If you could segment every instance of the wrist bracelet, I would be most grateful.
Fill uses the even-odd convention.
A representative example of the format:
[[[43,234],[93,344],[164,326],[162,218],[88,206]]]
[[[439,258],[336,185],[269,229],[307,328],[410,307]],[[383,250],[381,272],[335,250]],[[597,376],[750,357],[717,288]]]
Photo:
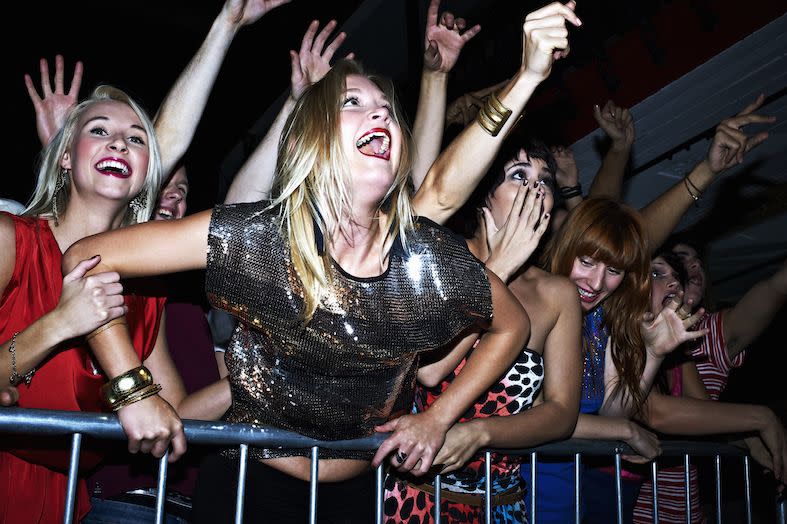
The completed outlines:
[[[117,318],[116,318],[109,321],[89,333],[85,337],[85,342],[89,341],[94,338],[101,333],[116,325],[120,324],[127,325],[126,319],[122,316]]]
[[[691,186],[690,188],[690,183],[692,187],[694,185],[689,182],[688,176],[686,176],[683,180],[687,191],[691,198],[694,200],[695,204],[696,204],[700,197],[700,195],[693,192]]]
[[[492,136],[496,137],[509,119],[513,111],[504,106],[493,92],[487,99],[484,105],[478,113],[476,119],[479,125],[488,133]]]
[[[150,385],[118,401],[109,407],[114,411],[117,411],[124,407],[150,397],[158,393],[162,390],[162,386],[159,384],[150,384]]]
[[[564,186],[559,188],[559,192],[562,197],[566,200],[570,199],[575,197],[582,196],[582,189],[581,184],[578,184],[574,186]]]
[[[101,387],[100,393],[107,406],[114,409],[114,406],[123,403],[137,393],[153,385],[153,378],[148,369],[144,366],[139,366],[128,371],[112,379]]]
[[[16,363],[16,339],[19,333],[18,331],[13,333],[11,341],[8,347],[11,359],[11,372],[9,378],[9,382],[11,386],[17,386],[22,382],[29,386],[35,371],[35,367],[31,369],[23,375],[20,375],[17,370]]]

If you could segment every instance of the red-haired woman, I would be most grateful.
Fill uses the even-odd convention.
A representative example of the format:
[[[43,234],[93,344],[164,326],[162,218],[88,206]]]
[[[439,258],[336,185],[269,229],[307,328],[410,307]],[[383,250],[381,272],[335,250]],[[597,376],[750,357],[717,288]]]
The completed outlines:
[[[686,328],[697,320],[694,315],[681,322],[675,313],[675,307],[666,307],[656,318],[648,315],[650,284],[650,258],[646,233],[639,215],[632,209],[608,198],[591,198],[583,202],[573,210],[547,248],[546,257],[551,273],[568,277],[576,288],[584,315],[582,344],[584,363],[579,419],[572,438],[624,440],[647,461],[660,452],[656,437],[628,419],[641,408],[664,357],[682,342],[704,336],[704,331],[687,332]],[[539,522],[567,522],[573,518],[573,466],[571,462],[541,460],[537,467],[537,513]],[[524,466],[522,473],[526,480],[530,478],[530,467]]]

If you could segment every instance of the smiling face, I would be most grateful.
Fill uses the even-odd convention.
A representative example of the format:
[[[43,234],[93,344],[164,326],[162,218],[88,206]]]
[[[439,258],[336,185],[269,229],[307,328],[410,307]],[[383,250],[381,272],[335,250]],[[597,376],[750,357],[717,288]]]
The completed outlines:
[[[189,185],[185,167],[181,166],[170,178],[165,186],[159,194],[157,207],[155,209],[153,217],[154,220],[162,220],[179,219],[186,215],[187,204],[186,199],[189,189]]]
[[[339,121],[342,147],[349,164],[354,194],[367,196],[372,201],[379,201],[393,183],[400,160],[402,141],[402,133],[399,125],[392,116],[392,109],[389,101],[381,89],[372,81],[364,76],[352,74],[346,77],[346,89],[342,100]]]
[[[626,272],[586,255],[575,258],[569,277],[570,281],[577,287],[581,306],[584,312],[588,312],[606,300],[623,282]]]
[[[487,199],[486,204],[493,216],[497,227],[502,227],[505,223],[513,205],[514,200],[519,189],[524,184],[532,184],[536,181],[544,193],[541,203],[542,207],[541,214],[550,213],[554,203],[553,189],[554,185],[554,177],[547,167],[546,161],[538,158],[530,158],[524,149],[520,149],[516,156],[504,165],[504,173],[502,182]]]
[[[692,247],[686,244],[676,244],[673,248],[673,253],[678,256],[684,264],[688,277],[685,287],[684,301],[692,300],[692,309],[699,307],[702,301],[706,287],[706,277],[701,260],[698,255],[697,251]]]
[[[72,170],[72,192],[85,196],[96,194],[105,198],[127,202],[137,195],[144,184],[149,159],[148,136],[138,116],[126,103],[110,100],[94,103],[84,111],[77,124],[72,145],[61,160],[61,167]]]
[[[650,311],[656,316],[669,301],[683,290],[680,273],[674,268],[662,257],[656,257],[651,263],[651,280],[652,284],[651,293],[651,306]]]

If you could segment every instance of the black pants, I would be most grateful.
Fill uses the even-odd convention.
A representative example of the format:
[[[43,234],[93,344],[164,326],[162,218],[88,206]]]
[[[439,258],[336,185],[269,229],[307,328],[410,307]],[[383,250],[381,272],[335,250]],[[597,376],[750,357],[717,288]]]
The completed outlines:
[[[244,503],[243,523],[307,523],[309,514],[309,483],[293,477],[250,458],[248,462]],[[239,462],[216,455],[206,458],[201,466],[194,494],[192,515],[194,524],[214,524],[234,522]],[[375,521],[375,473],[371,471],[346,481],[331,483],[319,483],[318,488],[317,519],[319,523],[338,524],[367,524]]]

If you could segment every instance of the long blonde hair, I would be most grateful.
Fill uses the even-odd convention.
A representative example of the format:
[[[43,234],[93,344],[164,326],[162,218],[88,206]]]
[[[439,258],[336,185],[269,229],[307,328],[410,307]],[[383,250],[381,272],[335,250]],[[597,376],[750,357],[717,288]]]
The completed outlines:
[[[334,228],[342,228],[342,222],[352,218],[352,196],[349,184],[350,176],[349,165],[340,141],[339,117],[346,88],[346,78],[350,75],[365,75],[384,92],[392,104],[391,117],[401,128],[403,137],[401,154],[394,181],[379,204],[377,212],[380,230],[386,233],[380,257],[384,259],[397,235],[406,249],[406,236],[413,226],[411,203],[411,186],[409,177],[412,164],[412,138],[396,102],[391,84],[378,78],[366,75],[358,64],[349,60],[339,60],[325,77],[304,92],[287,121],[279,145],[277,175],[272,194],[274,199],[270,207],[279,206],[286,223],[292,262],[302,283],[305,306],[303,317],[306,322],[310,320],[329,285],[330,241],[333,231],[329,230],[328,218]],[[325,248],[321,254],[316,247],[315,227],[319,228],[325,243]]]
[[[27,206],[22,214],[26,216],[52,217],[53,202],[59,210],[67,210],[71,183],[70,177],[66,177],[62,189],[58,188],[58,180],[61,176],[61,161],[65,153],[69,151],[73,144],[79,120],[86,110],[97,103],[111,100],[125,103],[135,112],[147,134],[147,144],[149,151],[148,164],[144,184],[140,192],[145,198],[146,205],[136,210],[129,207],[123,217],[122,226],[148,221],[157,202],[157,198],[162,179],[161,158],[153,124],[142,107],[123,91],[108,85],[101,85],[96,88],[87,99],[78,104],[69,114],[63,126],[43,149],[38,170],[36,187]]]

